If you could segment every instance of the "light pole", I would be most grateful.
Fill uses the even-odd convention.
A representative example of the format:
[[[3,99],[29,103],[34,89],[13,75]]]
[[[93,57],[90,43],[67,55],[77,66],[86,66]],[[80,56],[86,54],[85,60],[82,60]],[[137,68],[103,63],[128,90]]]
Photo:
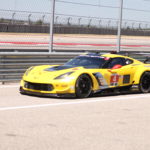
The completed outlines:
[[[12,24],[16,23],[15,22],[16,9],[17,5],[17,0],[15,0],[14,3],[14,13],[12,15]]]
[[[44,16],[43,14],[42,19],[42,25],[44,25],[45,14]]]
[[[28,22],[29,26],[31,23],[31,19],[30,19],[32,14],[29,14],[28,17]]]
[[[56,19],[55,25],[56,24],[57,25],[58,24],[58,20],[59,16],[56,16],[55,20]]]
[[[55,8],[55,0],[52,0],[51,13],[50,26],[50,37],[49,48],[49,52],[50,54],[53,50],[53,30],[54,22]]]
[[[123,0],[120,0],[119,14],[119,18],[118,27],[118,32],[117,45],[117,52],[120,52],[121,40],[121,35],[122,21],[123,7]]]
[[[15,13],[16,15],[15,11],[12,15],[12,24],[16,23],[15,22]]]
[[[80,27],[81,19],[83,18],[78,18],[78,24]]]

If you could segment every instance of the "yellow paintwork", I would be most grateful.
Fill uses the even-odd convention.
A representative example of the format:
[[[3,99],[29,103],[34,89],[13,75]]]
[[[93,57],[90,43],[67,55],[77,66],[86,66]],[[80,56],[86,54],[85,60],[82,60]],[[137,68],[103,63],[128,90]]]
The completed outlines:
[[[122,57],[131,59],[133,62],[132,64],[126,65],[118,69],[86,69],[82,67],[79,67],[67,69],[56,71],[45,71],[46,68],[49,68],[55,66],[53,65],[46,65],[38,66],[31,68],[29,68],[23,76],[22,80],[21,81],[21,87],[26,91],[36,92],[41,93],[61,93],[75,93],[75,84],[78,78],[81,74],[87,74],[91,77],[93,84],[92,90],[95,91],[101,90],[101,89],[118,87],[131,85],[138,84],[139,84],[139,82],[140,78],[145,71],[150,71],[150,64],[145,64],[139,61],[126,56],[119,55],[113,54],[105,54],[101,56],[114,58],[117,57]],[[40,91],[36,90],[28,89],[24,87],[24,81],[29,81],[27,82],[35,83],[52,84],[54,88],[52,91]],[[93,74],[95,73],[99,73],[103,76],[100,78],[102,86],[100,86],[97,80]],[[54,79],[57,77],[68,72],[72,72],[73,70],[73,73],[63,79]],[[129,83],[123,83],[124,78],[123,80],[124,75],[130,75],[130,79]],[[117,81],[116,85],[112,85],[111,80],[115,80]],[[113,79],[111,79],[113,75],[114,76]]]

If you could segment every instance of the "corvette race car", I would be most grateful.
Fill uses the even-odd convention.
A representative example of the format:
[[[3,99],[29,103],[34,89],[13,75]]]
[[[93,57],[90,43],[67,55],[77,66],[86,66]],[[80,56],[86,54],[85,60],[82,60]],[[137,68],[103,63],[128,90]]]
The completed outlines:
[[[89,96],[95,93],[105,91],[120,91],[137,90],[143,93],[147,93],[150,92],[150,64],[147,64],[135,59],[126,56],[115,54],[103,54],[101,55],[97,53],[90,53],[88,54],[84,54],[76,57],[72,59],[63,65],[43,65],[31,67],[26,71],[21,80],[20,93],[25,94],[34,95],[62,97],[73,97],[84,98]]]

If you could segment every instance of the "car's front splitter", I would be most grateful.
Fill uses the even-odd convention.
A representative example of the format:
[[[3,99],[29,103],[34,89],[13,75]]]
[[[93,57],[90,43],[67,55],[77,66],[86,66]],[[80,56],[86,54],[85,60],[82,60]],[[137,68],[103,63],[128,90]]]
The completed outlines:
[[[73,93],[64,93],[66,94],[62,93],[64,94],[60,93],[43,93],[30,91],[24,90],[21,86],[20,89],[20,93],[23,94],[37,96],[50,97],[59,97],[70,98],[74,98],[77,96]]]

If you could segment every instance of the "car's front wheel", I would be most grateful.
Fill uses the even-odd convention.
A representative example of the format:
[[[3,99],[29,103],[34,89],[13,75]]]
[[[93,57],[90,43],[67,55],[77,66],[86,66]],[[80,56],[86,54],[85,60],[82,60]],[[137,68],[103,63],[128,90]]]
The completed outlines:
[[[81,98],[85,98],[89,96],[91,94],[92,90],[92,82],[90,77],[86,74],[83,74],[79,76],[76,82],[75,89],[76,93],[76,97]]]
[[[150,72],[145,72],[141,77],[139,85],[139,88],[140,92],[145,93],[149,93],[150,91]]]

